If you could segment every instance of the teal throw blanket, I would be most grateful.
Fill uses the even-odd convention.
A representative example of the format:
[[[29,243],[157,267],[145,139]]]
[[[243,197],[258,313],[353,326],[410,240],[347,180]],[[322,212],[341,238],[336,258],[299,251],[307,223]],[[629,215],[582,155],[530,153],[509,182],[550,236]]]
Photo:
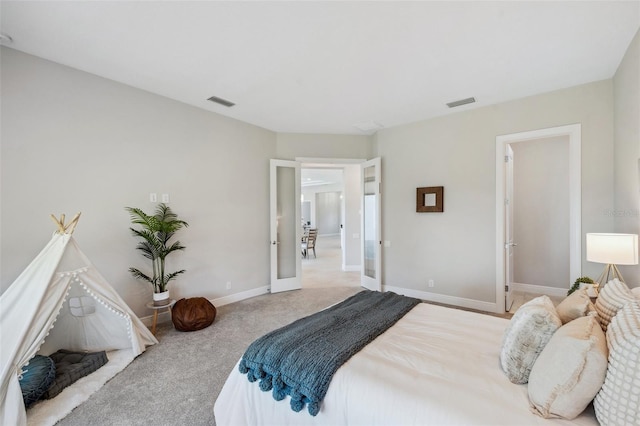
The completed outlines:
[[[289,395],[291,399],[291,408],[298,413],[307,403],[309,413],[314,416],[318,414],[321,402],[326,394],[331,379],[336,370],[352,356],[394,324],[421,301],[417,299],[403,296],[390,292],[383,293],[365,290],[331,307],[262,336],[249,346],[239,364],[240,373],[247,374],[249,382],[259,381],[260,390],[266,391],[273,390],[273,398],[279,401]]]

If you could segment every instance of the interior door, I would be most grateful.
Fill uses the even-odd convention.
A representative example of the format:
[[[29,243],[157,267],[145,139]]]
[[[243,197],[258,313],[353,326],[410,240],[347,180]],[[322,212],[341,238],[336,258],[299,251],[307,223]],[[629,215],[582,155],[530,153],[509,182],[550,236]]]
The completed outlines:
[[[514,243],[513,236],[513,210],[514,206],[513,199],[513,148],[507,143],[505,155],[505,191],[506,195],[505,204],[505,311],[509,311],[513,303],[513,291],[512,291],[514,279],[514,248],[518,245]]]
[[[361,249],[362,257],[361,263],[362,267],[361,272],[361,285],[369,290],[381,291],[381,195],[380,191],[381,175],[381,161],[379,157],[361,164],[361,186],[362,190],[361,215],[361,225],[362,245]]]
[[[301,201],[300,162],[271,159],[270,164],[270,240],[271,280],[270,289],[271,293],[298,289],[302,288],[301,267],[301,247],[302,229],[300,207]]]

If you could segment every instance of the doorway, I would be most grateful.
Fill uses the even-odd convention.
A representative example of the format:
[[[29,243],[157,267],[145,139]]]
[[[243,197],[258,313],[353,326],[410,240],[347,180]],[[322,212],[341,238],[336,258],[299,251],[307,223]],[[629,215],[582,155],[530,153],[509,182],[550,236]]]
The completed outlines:
[[[297,159],[301,163],[301,206],[303,213],[303,225],[319,230],[316,242],[316,257],[312,252],[306,258],[302,258],[302,288],[346,286],[360,286],[360,211],[360,164],[362,160],[328,160]]]
[[[566,293],[572,278],[580,276],[581,266],[581,215],[580,160],[581,128],[579,124],[571,125],[501,136],[496,137],[496,312],[504,312],[510,308],[514,287],[518,281],[532,280],[537,283],[519,283],[532,291]],[[563,251],[560,262],[554,263],[547,252],[556,249]],[[563,188],[553,180],[554,176],[569,183]],[[537,264],[537,270],[530,271],[529,264]],[[567,201],[566,209],[562,210],[563,201]],[[550,170],[553,162],[556,174]],[[560,282],[559,288],[550,284]],[[529,262],[517,262],[528,258]],[[562,262],[569,267],[564,270]],[[565,216],[559,219],[555,214]],[[566,155],[561,154],[566,147]],[[523,239],[521,248],[519,239]]]

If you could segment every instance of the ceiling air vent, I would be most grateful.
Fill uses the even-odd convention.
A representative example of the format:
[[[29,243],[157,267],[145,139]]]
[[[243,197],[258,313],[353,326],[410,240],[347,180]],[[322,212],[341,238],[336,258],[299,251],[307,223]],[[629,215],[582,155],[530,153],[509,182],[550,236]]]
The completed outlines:
[[[212,96],[206,100],[217,103],[226,107],[231,107],[235,105],[235,103],[229,101],[219,97],[215,96]]]
[[[446,104],[449,108],[452,108],[467,104],[473,103],[476,101],[474,97],[470,97],[470,98],[463,99],[451,102]]]

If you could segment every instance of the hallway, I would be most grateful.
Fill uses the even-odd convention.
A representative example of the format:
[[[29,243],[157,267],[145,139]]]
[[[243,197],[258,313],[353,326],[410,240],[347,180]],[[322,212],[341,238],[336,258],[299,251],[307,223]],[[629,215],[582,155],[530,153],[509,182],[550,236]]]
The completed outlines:
[[[318,236],[316,243],[316,251],[317,257],[313,258],[313,250],[306,259],[302,258],[302,288],[308,288],[337,287],[360,287],[360,272],[345,272],[341,270],[342,266],[340,242],[340,235],[333,236]]]

